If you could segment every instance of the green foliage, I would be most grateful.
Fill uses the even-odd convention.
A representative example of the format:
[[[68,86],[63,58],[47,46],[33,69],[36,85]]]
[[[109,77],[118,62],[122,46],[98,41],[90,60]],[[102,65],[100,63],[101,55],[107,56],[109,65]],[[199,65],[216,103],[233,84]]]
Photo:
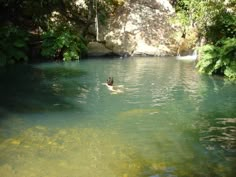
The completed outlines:
[[[178,0],[176,4],[177,19],[184,29],[188,29],[189,26],[193,26],[198,29],[199,35],[201,37],[205,37],[206,41],[206,45],[202,47],[200,51],[201,55],[196,67],[202,72],[210,74],[222,74],[226,76],[231,79],[236,79],[236,52],[236,22],[235,5],[235,1],[227,1],[221,0],[217,1],[213,0]]]
[[[198,62],[196,66],[199,70],[201,72],[209,74],[222,74],[235,81],[236,77],[236,38],[228,38],[222,40],[218,42],[214,45],[206,45],[201,48],[201,58],[199,62]]]
[[[211,20],[207,23],[205,28],[206,34],[206,38],[208,45],[203,46],[201,53],[202,53],[200,60],[197,65],[200,72],[211,74],[222,74],[231,79],[236,80],[236,52],[235,54],[236,48],[236,17],[234,13],[230,12],[225,8],[222,8],[223,3],[216,5],[215,3],[211,6],[219,7],[217,13],[211,16]]]
[[[211,42],[215,43],[223,38],[235,38],[236,36],[236,15],[235,15],[224,10],[225,11],[223,11],[215,16],[214,17],[212,20],[212,25],[208,26],[206,30],[206,37],[209,42]]]
[[[176,7],[177,15],[180,14],[182,14],[182,18],[188,21],[188,23],[183,24],[186,25],[191,25],[192,22],[197,20],[197,18],[201,17],[199,16],[204,14],[200,13],[200,9],[203,8],[202,3],[195,0],[190,0],[192,1],[186,0],[181,0],[177,1]]]
[[[0,29],[0,62],[4,65],[8,63],[13,63],[20,60],[28,60],[26,53],[28,40],[27,35],[31,34],[34,37],[30,38],[30,44],[39,44],[41,39],[43,39],[41,54],[46,57],[67,60],[78,59],[81,54],[86,50],[86,44],[83,37],[94,38],[95,40],[96,35],[92,33],[90,29],[94,28],[95,16],[97,15],[99,21],[99,25],[104,25],[110,14],[114,12],[116,8],[124,3],[124,0],[101,0],[103,1],[95,0],[72,0],[68,1],[62,0],[49,0],[45,1],[25,0],[24,1],[18,0],[0,0],[0,22],[1,26],[8,24],[12,24],[12,26],[2,27]],[[35,49],[35,48],[40,46],[30,45],[33,54]],[[24,33],[20,28],[24,29]]]
[[[59,26],[59,27],[53,30],[48,31],[43,34],[42,55],[46,57],[56,58],[61,59],[62,57],[64,61],[72,60],[75,59],[79,59],[80,56],[86,49],[85,41],[77,34],[70,29],[70,27],[65,27]]]
[[[202,34],[205,34],[205,27],[206,27],[212,23],[212,19],[215,15],[219,13],[223,7],[224,6],[222,2],[213,2],[212,0],[208,1],[202,0],[178,0],[176,4],[177,20],[182,24],[185,29],[189,26],[193,26],[200,30]]]
[[[28,36],[26,32],[15,26],[12,26],[8,25],[10,26],[5,26],[0,28],[0,65],[12,64],[13,63],[21,61],[26,61],[28,60],[27,53],[28,45],[27,47]]]

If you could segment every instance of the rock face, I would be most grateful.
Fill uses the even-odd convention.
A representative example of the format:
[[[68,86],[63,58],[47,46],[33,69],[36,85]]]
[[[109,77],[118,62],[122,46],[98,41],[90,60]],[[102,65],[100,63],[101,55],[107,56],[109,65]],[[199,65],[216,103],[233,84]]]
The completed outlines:
[[[192,55],[196,49],[197,44],[200,45],[198,39],[198,33],[196,29],[194,28],[188,27],[190,28],[186,29],[184,37],[180,37],[182,38],[178,40],[178,46],[177,55],[179,56],[183,56]]]
[[[113,51],[105,47],[102,43],[96,42],[90,42],[87,47],[88,47],[88,55],[92,57],[97,57],[109,55],[112,55]]]
[[[114,15],[110,18],[106,27],[100,27],[100,31],[99,38],[102,41],[105,48],[109,49],[109,53],[117,54],[121,56],[126,55],[139,55],[144,56],[148,55],[153,56],[172,56],[177,54],[179,44],[178,43],[179,38],[180,40],[182,34],[180,30],[178,31],[179,28],[171,24],[170,19],[171,16],[175,15],[174,9],[171,5],[168,0],[130,0],[125,2],[123,6],[118,8]],[[89,56],[93,53],[89,51]]]

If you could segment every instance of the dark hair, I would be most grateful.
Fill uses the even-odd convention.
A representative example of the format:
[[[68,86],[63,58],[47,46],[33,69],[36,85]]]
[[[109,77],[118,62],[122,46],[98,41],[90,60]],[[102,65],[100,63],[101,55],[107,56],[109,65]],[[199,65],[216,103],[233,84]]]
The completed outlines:
[[[113,77],[109,77],[107,80],[107,84],[111,86],[112,86],[114,82]]]

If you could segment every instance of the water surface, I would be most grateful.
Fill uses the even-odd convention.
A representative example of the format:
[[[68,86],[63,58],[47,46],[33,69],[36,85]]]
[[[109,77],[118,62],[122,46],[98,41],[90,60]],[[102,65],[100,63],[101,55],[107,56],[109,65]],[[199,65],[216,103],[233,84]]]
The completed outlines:
[[[32,65],[16,65],[0,70],[0,175],[6,177],[92,177],[171,177],[175,176],[212,177],[222,176],[233,177],[235,173],[236,156],[236,84],[219,77],[212,77],[198,74],[194,69],[195,63],[191,62],[178,61],[173,58],[132,58],[128,59],[92,59],[66,63],[51,63]],[[113,76],[120,92],[112,92],[103,84],[109,76]]]

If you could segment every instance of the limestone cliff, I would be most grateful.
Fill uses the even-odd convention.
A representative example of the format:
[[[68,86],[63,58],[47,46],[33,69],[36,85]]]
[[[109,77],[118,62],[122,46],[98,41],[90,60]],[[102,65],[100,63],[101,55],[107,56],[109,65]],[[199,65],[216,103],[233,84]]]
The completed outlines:
[[[111,53],[121,55],[138,55],[165,56],[169,56],[176,55],[178,50],[179,44],[180,39],[182,35],[182,32],[178,26],[171,24],[170,18],[176,14],[174,9],[168,0],[130,0],[125,2],[122,6],[118,8],[111,18],[108,20],[108,24],[105,26],[100,26],[100,30],[99,39],[104,42],[99,52],[97,45],[96,52],[102,55],[107,53]],[[91,46],[89,43],[89,55],[93,54],[95,43],[93,42]],[[103,49],[105,45],[106,50]]]

